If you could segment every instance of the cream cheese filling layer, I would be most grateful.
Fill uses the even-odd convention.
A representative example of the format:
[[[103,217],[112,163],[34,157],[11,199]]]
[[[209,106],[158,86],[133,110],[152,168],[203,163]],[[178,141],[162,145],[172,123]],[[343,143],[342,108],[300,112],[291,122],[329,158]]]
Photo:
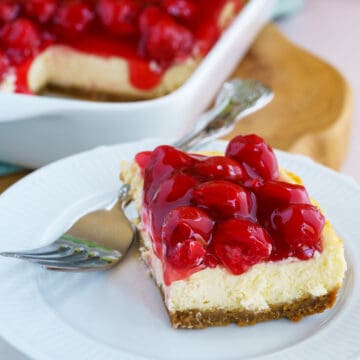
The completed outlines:
[[[144,245],[140,250],[143,259],[147,264],[158,285],[162,290],[167,308],[171,312],[195,309],[200,310],[222,309],[226,310],[243,309],[251,311],[265,311],[272,305],[287,303],[310,296],[320,296],[341,287],[346,269],[343,244],[327,220],[323,232],[323,251],[317,254],[311,259],[304,261],[293,258],[289,258],[282,261],[260,263],[253,266],[246,272],[240,275],[233,275],[224,268],[219,266],[213,269],[209,268],[196,272],[186,279],[172,282],[169,286],[164,284],[162,263],[153,252],[152,243],[146,232],[141,229]],[[133,191],[132,195],[138,208],[141,207],[143,182],[137,166],[133,164],[123,168],[122,179],[130,184]],[[282,180],[299,184],[299,178],[281,170],[281,176]]]
[[[47,86],[52,85],[66,89],[77,89],[85,92],[94,93],[102,93],[117,96],[123,96],[137,98],[148,98],[160,96],[169,93],[183,84],[195,69],[201,59],[190,58],[180,64],[175,64],[168,69],[163,75],[158,85],[151,89],[147,90],[141,90],[132,85],[130,78],[129,66],[126,58],[116,57],[103,57],[85,53],[76,50],[70,47],[61,45],[56,45],[50,47],[36,57],[31,66],[28,75],[28,83],[31,91],[37,93]]]
[[[276,262],[268,262],[257,264],[241,275],[233,275],[223,268],[219,266],[213,269],[207,268],[193,274],[188,279],[175,281],[168,286],[163,283],[163,268],[162,263],[153,253],[151,241],[146,234],[142,232],[144,246],[140,251],[158,285],[163,291],[167,308],[172,312],[195,309],[200,310],[223,309],[227,310],[242,309],[253,311],[267,310],[272,305],[287,303],[310,296],[321,296],[341,286],[346,268],[342,244],[329,223],[327,221],[323,233],[323,251],[310,260],[302,261],[292,258]]]
[[[117,57],[104,57],[88,54],[63,45],[54,45],[45,50],[35,58],[30,67],[27,77],[29,89],[32,93],[37,94],[50,85],[69,91],[76,90],[82,93],[109,95],[114,97],[134,99],[144,99],[160,97],[173,91],[185,83],[200,62],[201,58],[190,57],[185,61],[181,63],[172,65],[162,76],[159,84],[152,88],[147,90],[143,90],[136,87],[130,82],[130,74],[128,62],[125,58]],[[0,93],[14,93],[16,90],[15,84],[16,80],[16,74],[11,70],[0,83]]]

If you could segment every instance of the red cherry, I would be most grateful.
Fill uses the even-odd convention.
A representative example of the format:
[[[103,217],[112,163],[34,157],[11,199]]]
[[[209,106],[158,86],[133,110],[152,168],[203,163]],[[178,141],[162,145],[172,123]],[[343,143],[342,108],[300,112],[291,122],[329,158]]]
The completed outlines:
[[[139,28],[142,33],[144,33],[148,31],[151,26],[155,25],[158,21],[164,17],[167,18],[167,14],[160,8],[157,6],[147,6],[141,13],[138,20]]]
[[[20,9],[20,4],[12,0],[1,0],[0,5],[0,24],[9,22],[13,20],[18,16]]]
[[[198,175],[203,176],[209,179],[220,179],[225,180],[240,181],[244,179],[246,175],[246,173],[242,167],[235,161],[229,158],[222,156],[214,156],[203,159],[197,162],[191,170],[198,174]]]
[[[204,258],[204,261],[203,261],[206,267],[213,268],[215,268],[218,264],[219,266],[219,259],[214,255],[207,252]]]
[[[41,23],[44,23],[48,21],[52,18],[55,13],[57,6],[57,0],[26,0],[25,4],[25,8],[26,14],[33,18],[37,21]]]
[[[250,178],[246,171],[246,173],[247,175],[243,181],[243,185],[252,190],[256,193],[256,189],[260,188],[265,182],[263,179],[259,178]]]
[[[260,262],[268,260],[272,247],[270,238],[265,229],[252,222],[240,219],[231,219],[218,223],[215,229],[213,241],[211,244],[211,248],[216,256],[229,271],[236,275],[242,274],[252,266]]]
[[[145,200],[146,204],[153,197],[154,193],[158,187],[161,183],[172,175],[174,171],[186,166],[192,166],[195,160],[187,154],[182,152],[171,146],[164,145],[158,147],[154,149],[149,159],[147,168],[145,169],[144,178],[144,187],[146,195]]]
[[[188,239],[195,240],[203,245],[207,244],[210,238],[213,227],[213,220],[202,210],[192,206],[182,206],[174,209],[169,212],[164,221],[162,228],[162,240],[167,247],[172,247],[181,242]]]
[[[205,266],[214,267],[217,265],[218,261],[215,256],[207,253],[206,247],[211,238],[213,227],[213,221],[205,212],[195,207],[189,206],[180,206],[170,211],[166,217],[162,229],[162,239],[165,258],[165,265],[164,280],[167,285],[173,281],[185,278],[189,276],[200,268],[204,268]]]
[[[145,151],[138,153],[135,157],[135,161],[137,164],[141,169],[144,173],[145,168],[148,166],[152,152],[150,151]]]
[[[202,26],[204,27],[199,27],[196,32],[197,38],[197,46],[199,49],[200,54],[205,55],[210,51],[212,47],[216,42],[219,38],[221,34],[221,32],[218,26]]]
[[[149,167],[151,167],[156,171],[160,170],[164,168],[169,168],[172,170],[179,169],[183,167],[190,167],[194,164],[195,160],[188,154],[177,149],[171,146],[166,145],[162,145],[157,147],[152,151],[151,158],[149,163]],[[155,169],[153,167],[157,165],[160,165]]]
[[[279,177],[278,170],[278,166],[276,158],[271,147],[266,144],[263,139],[255,135],[247,135],[245,136],[238,136],[231,140],[228,145],[226,151],[226,156],[232,158],[242,164],[248,172],[251,177],[260,177],[266,180],[275,180]]]
[[[77,35],[82,33],[88,29],[91,23],[94,18],[94,13],[90,5],[87,1],[81,0],[72,0],[74,1],[67,2],[59,6],[54,16],[54,23],[55,23],[57,32],[61,35],[67,38],[72,38]]]
[[[195,267],[200,265],[203,261],[206,251],[201,243],[195,240],[187,239],[178,243],[173,247],[168,248],[166,252],[166,259],[174,268],[181,269],[186,269]]]
[[[306,190],[303,186],[280,181],[268,181],[258,188],[257,187],[256,193],[258,201],[261,202],[261,205],[266,207],[271,206],[272,208],[288,204],[296,204],[300,203],[305,204],[310,204],[310,200],[308,194]]]
[[[105,27],[111,34],[119,36],[124,36],[133,35],[138,32],[137,21],[141,8],[137,0],[99,0],[97,11],[102,22]]]
[[[164,203],[172,203],[184,197],[187,192],[191,189],[197,184],[197,180],[193,177],[182,173],[176,173],[167,180],[163,181],[160,185],[158,191],[158,195],[164,195]],[[186,197],[190,200],[191,194]]]
[[[147,27],[143,25],[141,27],[146,28],[142,33],[140,44],[140,51],[144,56],[157,61],[162,64],[168,63],[179,57],[184,57],[191,53],[193,45],[193,37],[190,31],[173,20],[169,16],[165,15],[155,22],[153,23],[147,22],[141,18],[139,22],[143,24],[150,23],[152,24]]]
[[[274,210],[271,216],[271,231],[277,241],[276,247],[280,248],[285,247],[288,251],[287,256],[295,256],[301,259],[307,259],[313,256],[314,251],[321,249],[321,235],[325,222],[325,218],[315,206],[307,204],[292,204],[287,206]]]
[[[0,40],[4,46],[7,50],[7,54],[11,62],[18,64],[22,62],[32,55],[36,53],[39,48],[41,41],[39,32],[36,26],[29,20],[23,18],[19,18],[12,22],[7,24],[1,29],[0,36]]]
[[[284,206],[290,204],[311,204],[308,194],[306,190],[303,186],[280,181],[267,181],[259,187],[254,189],[257,198],[258,206],[258,218],[262,221],[267,229],[270,219],[270,215],[273,210],[278,207]]]
[[[190,204],[191,196],[191,190],[197,182],[197,180],[191,176],[180,173],[176,173],[169,178],[162,181],[157,188],[152,199],[150,199],[149,205],[156,220],[156,231],[160,234],[164,220],[169,211],[177,207]]]
[[[256,200],[254,194],[246,190],[241,186],[227,181],[219,180],[215,180],[200,184],[193,189],[193,200],[197,206],[205,209],[213,216],[219,219],[223,219],[231,217],[242,218],[255,219],[256,205]]]
[[[186,22],[190,22],[194,21],[197,12],[197,8],[193,2],[189,0],[163,0],[163,5],[166,10],[168,14],[182,21]]]

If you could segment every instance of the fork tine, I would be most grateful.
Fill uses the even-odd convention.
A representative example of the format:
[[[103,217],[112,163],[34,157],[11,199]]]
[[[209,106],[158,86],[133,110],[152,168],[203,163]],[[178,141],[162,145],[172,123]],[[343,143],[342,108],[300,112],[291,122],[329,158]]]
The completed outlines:
[[[52,270],[73,271],[80,271],[103,270],[108,269],[118,262],[123,255],[120,251],[102,246],[96,243],[65,234],[49,245],[39,248],[17,252],[0,252],[0,255],[10,257],[26,260],[33,263],[38,264]]]
[[[62,270],[67,271],[80,270],[87,271],[92,269],[97,270],[108,267],[111,263],[111,261],[107,261],[96,256],[83,260],[75,261],[71,263],[60,263],[62,262],[55,263],[47,261],[41,261],[37,263],[42,265],[52,270]]]
[[[40,252],[41,248],[38,249],[21,252],[1,252],[0,254],[1,256],[17,258],[22,259],[29,259],[35,258],[33,259],[39,258],[56,257],[63,254],[67,254],[66,255],[70,253],[72,249],[69,247],[59,247],[52,250]]]
[[[60,264],[73,263],[79,261],[83,261],[87,259],[92,256],[85,250],[81,250],[79,251],[75,251],[69,255],[53,257],[55,256],[42,256],[38,257],[34,256],[30,257],[26,257],[25,259],[31,262],[41,264],[45,263],[54,264]]]

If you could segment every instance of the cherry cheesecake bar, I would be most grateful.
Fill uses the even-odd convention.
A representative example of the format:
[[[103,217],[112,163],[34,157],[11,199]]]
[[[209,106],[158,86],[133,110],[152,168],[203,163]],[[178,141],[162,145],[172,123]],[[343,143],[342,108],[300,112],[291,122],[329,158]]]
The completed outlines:
[[[342,242],[318,206],[310,198],[300,179],[293,174],[279,167],[274,152],[261,138],[255,135],[235,137],[228,145],[224,156],[217,154],[188,154],[170,146],[160,146],[153,150],[137,154],[134,163],[123,167],[122,180],[131,184],[132,194],[141,215],[139,229],[142,236],[141,255],[161,291],[173,326],[177,328],[201,328],[232,323],[248,325],[262,321],[284,317],[296,321],[305,316],[321,312],[333,305],[338,291],[342,284],[346,267]]]

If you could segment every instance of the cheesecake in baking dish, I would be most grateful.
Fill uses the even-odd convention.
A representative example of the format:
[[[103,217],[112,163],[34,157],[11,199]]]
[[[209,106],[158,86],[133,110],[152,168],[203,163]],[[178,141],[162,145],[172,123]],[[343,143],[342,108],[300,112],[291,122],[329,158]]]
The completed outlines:
[[[143,99],[161,96],[174,90],[184,83],[244,5],[245,0],[54,0],[0,0],[0,92],[11,92],[36,94],[48,87],[55,87],[71,93],[87,94],[112,99]]]
[[[132,194],[141,215],[139,227],[142,236],[141,255],[162,293],[172,324],[175,328],[201,328],[235,323],[241,326],[283,317],[296,321],[308,315],[322,312],[333,305],[344,278],[346,267],[342,242],[316,203],[312,200],[296,175],[278,167],[277,160],[271,148],[258,136],[248,135],[235,137],[228,145],[225,154],[188,154],[169,146],[160,146],[152,151],[139,153],[133,163],[123,167],[121,177],[123,181],[131,184]]]

